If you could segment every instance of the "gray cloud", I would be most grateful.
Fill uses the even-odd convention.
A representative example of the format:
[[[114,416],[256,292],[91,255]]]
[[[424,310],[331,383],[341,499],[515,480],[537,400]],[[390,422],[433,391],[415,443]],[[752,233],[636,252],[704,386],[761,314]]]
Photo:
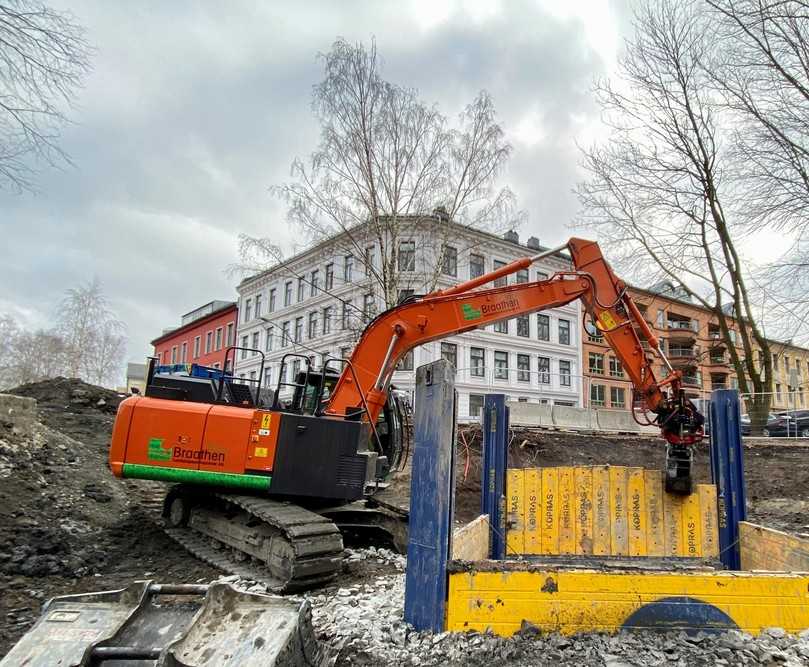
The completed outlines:
[[[310,89],[321,77],[315,53],[327,50],[337,35],[356,41],[376,37],[387,77],[415,88],[449,114],[454,114],[483,87],[493,94],[507,132],[533,113],[542,137],[533,143],[515,140],[514,158],[503,181],[513,187],[530,216],[523,234],[535,234],[548,243],[563,240],[576,205],[570,191],[577,178],[575,135],[582,118],[595,117],[588,84],[604,67],[586,40],[580,23],[553,18],[530,2],[514,3],[487,21],[476,21],[460,11],[432,29],[423,29],[408,6],[374,2],[344,3],[266,3],[258,8],[238,3],[201,6],[195,3],[69,3],[97,48],[94,68],[62,142],[78,167],[42,172],[38,196],[0,194],[0,223],[7,251],[0,288],[0,308],[28,317],[31,325],[46,325],[64,289],[94,276],[101,278],[112,303],[129,328],[129,357],[136,360],[149,351],[148,341],[190,309],[211,299],[235,297],[234,281],[223,269],[236,259],[236,236],[241,232],[270,235],[287,244],[293,236],[285,224],[283,207],[268,194],[268,186],[286,179],[293,157],[308,155],[317,142],[317,128],[310,114]]]

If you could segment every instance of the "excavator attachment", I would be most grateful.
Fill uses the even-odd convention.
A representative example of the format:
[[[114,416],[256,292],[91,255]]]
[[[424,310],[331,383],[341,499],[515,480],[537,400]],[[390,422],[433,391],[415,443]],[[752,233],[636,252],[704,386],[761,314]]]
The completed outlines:
[[[683,391],[679,390],[675,397],[662,404],[658,409],[657,422],[667,443],[665,473],[665,488],[667,492],[682,495],[691,495],[694,485],[692,469],[694,456],[693,449],[704,437],[704,417],[697,409],[693,402],[686,398]]]
[[[158,667],[238,667],[317,665],[322,662],[317,641],[314,637],[308,603],[280,597],[241,592],[224,583],[205,585],[163,585],[141,580],[121,590],[55,597],[47,603],[39,620],[0,662],[1,667],[51,667],[58,664],[63,667],[143,665]]]

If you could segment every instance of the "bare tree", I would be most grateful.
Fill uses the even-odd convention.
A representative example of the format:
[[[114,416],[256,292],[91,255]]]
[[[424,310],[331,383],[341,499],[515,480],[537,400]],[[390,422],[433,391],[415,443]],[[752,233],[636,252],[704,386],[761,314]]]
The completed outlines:
[[[690,0],[662,0],[641,4],[634,16],[634,36],[626,42],[626,52],[619,64],[619,83],[600,82],[595,89],[611,134],[606,142],[582,151],[589,179],[576,188],[584,208],[581,221],[597,228],[624,270],[646,284],[665,277],[682,287],[693,299],[713,312],[719,325],[722,343],[728,352],[742,393],[753,394],[748,404],[753,429],[761,429],[768,415],[773,374],[769,340],[764,336],[748,288],[749,276],[736,245],[744,228],[744,212],[738,209],[734,182],[726,176],[730,157],[722,142],[722,130],[717,121],[722,103],[706,73],[712,54],[712,27],[697,3]],[[733,330],[737,329],[742,350],[738,350]]]
[[[18,191],[33,189],[36,173],[33,163],[38,161],[53,165],[71,161],[58,144],[62,128],[68,121],[65,110],[75,102],[76,92],[89,68],[89,47],[84,37],[84,30],[69,13],[55,11],[34,0],[3,0],[0,4],[0,187]]]
[[[34,331],[23,330],[12,317],[7,314],[0,316],[0,388],[8,388],[26,383],[39,381],[58,376],[64,372],[65,354],[65,345],[60,336],[54,332],[41,329]]]
[[[405,282],[396,262],[399,241],[412,238],[440,251],[452,229],[434,225],[438,217],[485,229],[501,224],[515,227],[523,214],[516,210],[514,197],[507,188],[496,189],[494,184],[512,152],[497,121],[491,96],[483,92],[461,112],[454,127],[435,107],[422,102],[415,91],[384,80],[375,45],[351,44],[342,39],[335,42],[330,52],[321,55],[326,76],[313,90],[313,109],[321,127],[321,142],[308,161],[297,159],[292,164],[292,181],[271,189],[288,204],[288,219],[309,243],[335,237],[336,253],[355,256],[358,267],[372,278],[379,296],[386,307],[396,303],[402,290],[409,288],[412,273]],[[242,261],[250,269],[262,269],[277,261],[278,247],[267,239],[241,238]],[[439,255],[423,267],[420,279],[428,288],[436,283],[442,261]],[[378,249],[374,257],[365,252],[372,244]],[[436,209],[440,216],[429,215]]]
[[[77,377],[99,384],[112,381],[120,375],[125,348],[124,326],[110,309],[100,282],[97,278],[78,287],[67,290],[57,312],[57,330],[64,341],[66,348],[66,372],[69,377]]]

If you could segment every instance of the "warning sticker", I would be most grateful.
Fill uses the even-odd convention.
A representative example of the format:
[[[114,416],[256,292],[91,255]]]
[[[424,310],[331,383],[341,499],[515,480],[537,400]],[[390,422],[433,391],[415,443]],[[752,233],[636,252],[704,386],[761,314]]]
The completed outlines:
[[[263,429],[268,429],[270,428],[271,418],[272,415],[269,413],[267,413],[262,416],[261,427]]]
[[[259,429],[258,432],[259,436],[266,436],[270,435],[270,430],[268,429]]]
[[[617,324],[615,320],[610,311],[605,310],[600,313],[599,319],[604,329],[610,330],[615,328]]]
[[[256,447],[254,451],[254,455],[257,457],[266,457],[268,454],[268,449],[265,447]]]

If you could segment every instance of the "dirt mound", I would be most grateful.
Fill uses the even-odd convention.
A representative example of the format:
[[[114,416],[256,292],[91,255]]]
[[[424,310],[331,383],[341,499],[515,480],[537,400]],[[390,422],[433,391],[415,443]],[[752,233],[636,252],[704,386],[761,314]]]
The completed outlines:
[[[30,397],[36,399],[40,408],[78,413],[101,413],[114,415],[117,410],[118,405],[126,396],[105,388],[86,383],[76,378],[59,377],[49,380],[21,385],[6,392],[16,395]]]

